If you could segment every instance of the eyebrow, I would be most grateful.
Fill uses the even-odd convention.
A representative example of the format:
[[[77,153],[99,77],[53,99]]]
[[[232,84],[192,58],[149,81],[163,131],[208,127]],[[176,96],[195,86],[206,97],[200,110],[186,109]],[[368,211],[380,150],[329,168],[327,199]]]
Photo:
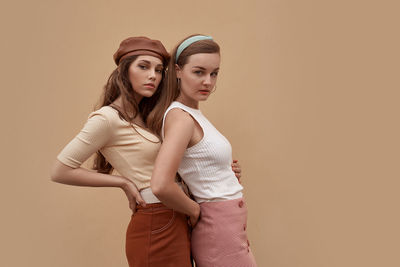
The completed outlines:
[[[202,70],[206,70],[206,68],[199,66],[194,66],[191,68],[198,68]],[[219,70],[219,66],[218,68],[214,69],[214,71]]]
[[[147,60],[142,59],[138,62],[143,62],[151,65],[151,62]],[[162,66],[164,65],[160,63],[155,66]]]

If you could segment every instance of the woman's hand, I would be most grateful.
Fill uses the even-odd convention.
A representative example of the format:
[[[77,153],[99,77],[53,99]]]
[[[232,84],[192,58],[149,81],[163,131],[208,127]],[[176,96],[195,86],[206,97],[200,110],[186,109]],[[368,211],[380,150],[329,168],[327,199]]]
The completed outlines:
[[[196,208],[193,214],[189,216],[189,221],[190,225],[192,228],[193,229],[196,225],[198,221],[200,218],[200,205],[197,204]]]
[[[231,165],[233,172],[234,170],[235,175],[237,178],[240,184],[241,182],[241,169],[240,165],[237,160],[234,159],[232,164]]]
[[[142,206],[146,206],[146,203],[142,198],[139,191],[136,186],[132,181],[128,180],[126,180],[126,181],[121,187],[121,188],[125,193],[128,199],[129,203],[129,207],[132,211],[134,213],[136,209],[136,205],[138,204]]]

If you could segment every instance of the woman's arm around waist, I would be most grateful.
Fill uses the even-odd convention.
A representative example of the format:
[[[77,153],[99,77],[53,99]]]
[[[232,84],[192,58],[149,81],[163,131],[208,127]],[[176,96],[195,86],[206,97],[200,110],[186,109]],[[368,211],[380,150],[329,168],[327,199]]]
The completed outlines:
[[[164,139],[156,160],[151,180],[151,188],[154,194],[167,206],[175,210],[190,216],[192,226],[196,225],[200,212],[200,206],[194,201],[187,196],[175,182],[175,177],[182,158],[189,143],[193,135],[195,124],[191,116],[182,110],[178,109],[173,109],[166,115],[164,130]]]

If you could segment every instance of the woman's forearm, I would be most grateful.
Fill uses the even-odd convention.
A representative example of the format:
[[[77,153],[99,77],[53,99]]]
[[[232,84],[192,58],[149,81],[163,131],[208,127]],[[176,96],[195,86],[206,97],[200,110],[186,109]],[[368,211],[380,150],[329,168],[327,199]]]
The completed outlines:
[[[99,187],[114,187],[123,188],[130,181],[123,177],[106,174],[99,173],[95,172],[82,168],[72,168],[63,164],[58,159],[55,163],[51,172],[51,180],[60,183],[70,185],[80,186]]]

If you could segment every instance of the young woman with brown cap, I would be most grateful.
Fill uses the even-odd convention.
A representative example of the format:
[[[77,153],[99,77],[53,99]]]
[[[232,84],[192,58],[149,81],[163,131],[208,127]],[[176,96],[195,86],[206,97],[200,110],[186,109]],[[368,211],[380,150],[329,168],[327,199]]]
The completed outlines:
[[[117,67],[110,76],[105,87],[101,108],[91,113],[85,125],[78,135],[66,146],[57,157],[51,175],[53,181],[69,185],[99,187],[119,187],[124,191],[129,201],[129,205],[133,212],[126,234],[126,254],[130,266],[144,267],[142,266],[160,267],[172,266],[187,267],[192,266],[190,251],[189,233],[186,215],[166,207],[154,196],[150,188],[150,181],[156,156],[161,145],[160,139],[155,132],[154,123],[155,113],[160,112],[154,108],[162,93],[163,89],[162,81],[164,76],[164,70],[168,63],[169,55],[160,41],[142,37],[131,37],[122,41],[114,56]],[[94,167],[96,173],[80,167],[82,163],[97,152]],[[120,175],[111,174],[114,168]],[[235,170],[240,173],[240,168]]]
[[[166,95],[159,101],[165,111],[164,115],[156,118],[157,124],[162,126],[156,129],[163,137],[163,143],[157,157],[151,180],[151,187],[154,193],[165,205],[190,216],[190,220],[193,227],[191,241],[192,252],[197,267],[219,266],[224,267],[255,267],[256,263],[250,248],[246,232],[247,210],[242,193],[243,188],[238,181],[230,168],[232,161],[232,150],[229,142],[207,119],[199,109],[199,102],[207,100],[210,94],[214,92],[220,65],[220,47],[210,36],[196,35],[185,38],[174,50],[168,67]],[[193,196],[194,201],[188,198],[173,181],[177,171],[188,186]]]

